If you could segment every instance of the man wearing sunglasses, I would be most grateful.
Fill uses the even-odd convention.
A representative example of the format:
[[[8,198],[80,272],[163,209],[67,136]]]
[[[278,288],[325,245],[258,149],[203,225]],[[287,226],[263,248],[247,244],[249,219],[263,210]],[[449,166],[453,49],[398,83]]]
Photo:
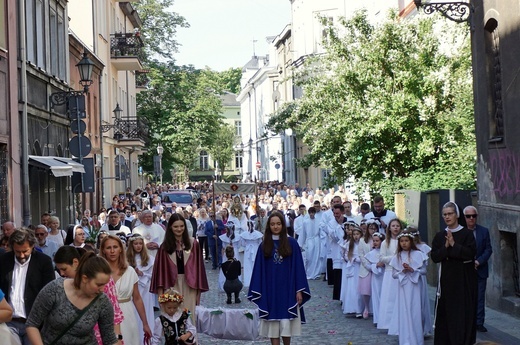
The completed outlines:
[[[485,311],[485,296],[486,284],[489,273],[488,270],[488,261],[492,253],[492,249],[490,241],[489,229],[477,224],[478,210],[472,206],[467,206],[463,211],[468,229],[473,231],[476,241],[477,248],[475,262],[475,268],[477,271],[478,282],[477,313],[477,330],[480,332],[488,332],[484,325]]]

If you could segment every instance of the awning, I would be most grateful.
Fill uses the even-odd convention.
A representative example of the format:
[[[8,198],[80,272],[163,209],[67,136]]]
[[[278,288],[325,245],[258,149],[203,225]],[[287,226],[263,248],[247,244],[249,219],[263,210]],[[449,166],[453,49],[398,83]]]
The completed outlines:
[[[74,172],[85,173],[84,166],[70,158],[65,157],[45,156],[37,156],[29,155],[29,164],[44,169],[51,170],[52,174],[56,177],[72,176]]]
[[[81,163],[77,162],[70,158],[64,157],[51,157],[58,161],[65,163],[72,167],[72,171],[75,172],[81,173],[85,173],[85,171],[84,167]]]

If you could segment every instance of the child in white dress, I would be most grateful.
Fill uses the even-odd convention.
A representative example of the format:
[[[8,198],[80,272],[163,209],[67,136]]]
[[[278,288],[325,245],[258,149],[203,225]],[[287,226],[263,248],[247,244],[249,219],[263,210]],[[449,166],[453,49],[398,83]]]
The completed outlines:
[[[394,318],[397,324],[397,330],[400,345],[411,344],[422,345],[424,342],[421,300],[421,293],[420,276],[426,274],[426,262],[429,258],[422,251],[418,250],[414,242],[414,236],[408,232],[403,232],[398,237],[398,246],[397,253],[390,262],[392,269],[392,276],[398,283],[397,295],[394,313]]]
[[[156,304],[156,295],[150,292],[150,282],[152,275],[154,263],[154,257],[149,254],[144,242],[144,238],[139,234],[133,234],[128,239],[129,244],[126,253],[128,262],[136,271],[138,278],[138,287],[145,309],[147,321],[149,325],[152,325],[154,321],[154,307]],[[140,340],[144,336],[142,324],[141,323],[137,323],[139,330]]]
[[[390,261],[395,255],[397,250],[397,236],[402,232],[402,225],[399,219],[392,219],[387,226],[385,243],[382,242],[380,254],[381,256],[380,261],[385,264],[385,271],[383,279],[380,302],[377,329],[389,329],[395,304],[395,297],[398,287],[398,282],[392,278],[392,269]]]
[[[382,286],[385,269],[385,265],[380,260],[380,248],[382,243],[385,239],[385,235],[378,232],[374,232],[372,236],[372,244],[373,248],[370,252],[365,255],[366,260],[370,263],[371,279],[371,302],[373,313],[373,323],[377,326],[378,320],[381,292]]]
[[[428,293],[428,287],[426,277],[426,275],[420,275],[421,294],[422,316],[424,336],[426,337],[431,335],[433,332],[433,323],[432,321],[430,303]],[[431,247],[421,241],[420,234],[416,226],[409,225],[406,229],[414,235],[414,241],[418,249],[428,256],[431,251]],[[426,267],[428,263],[426,260]]]
[[[359,254],[359,245],[362,234],[362,230],[356,227],[352,229],[352,235],[343,251],[343,257],[344,261],[342,269],[343,278],[342,281],[342,308],[344,314],[355,313],[357,318],[362,318],[363,304],[358,286],[361,261]]]

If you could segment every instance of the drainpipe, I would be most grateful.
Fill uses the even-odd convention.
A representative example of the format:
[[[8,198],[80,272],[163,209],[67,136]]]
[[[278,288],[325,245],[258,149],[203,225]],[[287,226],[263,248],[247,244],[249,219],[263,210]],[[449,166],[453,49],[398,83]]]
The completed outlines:
[[[21,134],[21,143],[22,159],[21,163],[22,171],[22,193],[23,215],[23,225],[27,226],[31,224],[31,219],[29,195],[29,179],[28,134],[28,124],[27,101],[27,78],[26,55],[26,36],[25,5],[25,1],[19,1],[20,14],[19,18],[20,44],[21,76],[21,95],[22,111]]]
[[[96,212],[103,207],[105,207],[105,201],[104,176],[104,166],[103,162],[104,152],[104,143],[102,127],[103,112],[102,101],[102,94],[103,96],[102,87],[103,70],[101,70],[99,78],[99,121],[100,129],[99,127],[100,139],[100,156],[101,162],[95,162],[100,164],[101,176],[101,196],[102,204]]]

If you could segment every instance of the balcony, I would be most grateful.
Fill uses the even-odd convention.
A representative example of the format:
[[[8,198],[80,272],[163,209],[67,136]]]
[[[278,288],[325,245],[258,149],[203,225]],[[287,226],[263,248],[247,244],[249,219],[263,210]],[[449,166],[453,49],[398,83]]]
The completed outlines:
[[[113,65],[119,70],[142,70],[142,62],[144,59],[143,43],[139,33],[136,33],[119,33],[111,34],[110,40],[111,58]]]
[[[148,133],[148,125],[145,120],[135,117],[126,117],[124,118],[115,118],[113,125],[106,122],[102,124],[102,132],[107,132],[112,129],[113,131],[113,138],[118,141],[118,146],[126,146],[143,147],[149,142]]]
[[[135,81],[136,91],[140,92],[147,89],[150,80],[147,75],[149,72],[149,70],[137,70],[139,71],[135,71]]]

